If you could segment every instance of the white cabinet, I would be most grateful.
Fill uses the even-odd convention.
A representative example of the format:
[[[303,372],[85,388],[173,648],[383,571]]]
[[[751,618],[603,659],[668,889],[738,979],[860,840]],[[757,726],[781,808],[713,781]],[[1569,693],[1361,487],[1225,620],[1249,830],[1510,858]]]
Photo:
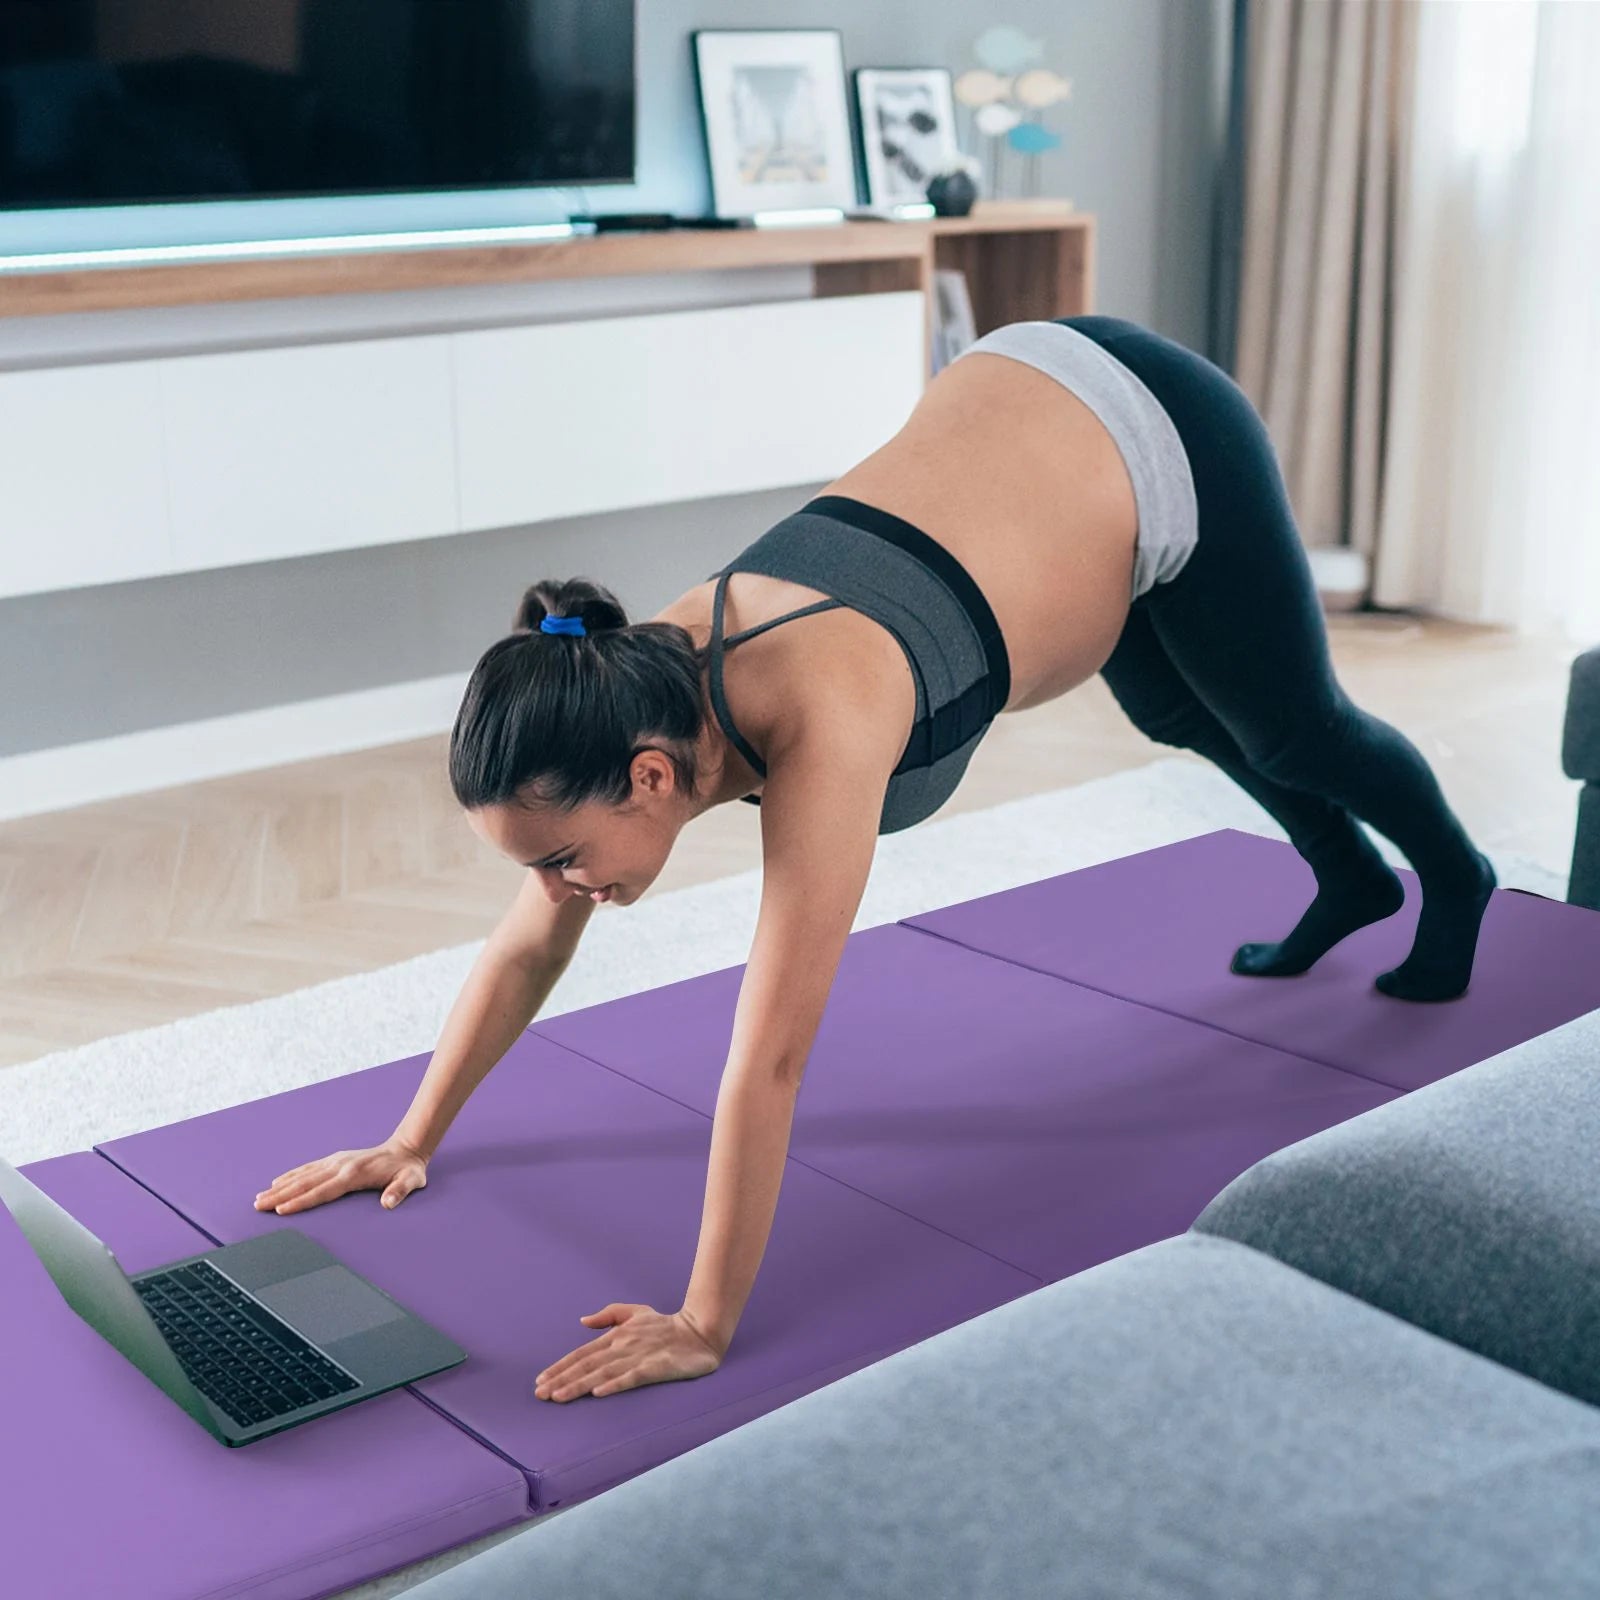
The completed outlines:
[[[170,570],[171,555],[159,385],[152,363],[125,363],[0,374],[0,597],[142,578]]]
[[[455,335],[458,433],[463,526],[479,528],[820,481],[836,476],[886,441],[907,418],[923,388],[923,298],[911,290],[475,332]]]
[[[918,291],[896,291],[431,334],[0,373],[0,596],[369,546],[658,503],[820,482],[836,476],[887,441],[909,415],[924,387],[924,300]]]
[[[449,340],[443,335],[362,341],[170,359],[160,362],[172,487],[171,510],[175,570],[216,567],[458,532]]]

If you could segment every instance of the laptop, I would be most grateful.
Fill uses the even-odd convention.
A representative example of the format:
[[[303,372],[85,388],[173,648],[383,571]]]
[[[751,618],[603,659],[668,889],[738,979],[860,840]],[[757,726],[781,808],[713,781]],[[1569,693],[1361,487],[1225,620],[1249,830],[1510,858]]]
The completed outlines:
[[[1,1157],[0,1197],[72,1310],[210,1433],[229,1447],[245,1445],[464,1362],[466,1352],[303,1233],[290,1226],[128,1276],[106,1244]]]

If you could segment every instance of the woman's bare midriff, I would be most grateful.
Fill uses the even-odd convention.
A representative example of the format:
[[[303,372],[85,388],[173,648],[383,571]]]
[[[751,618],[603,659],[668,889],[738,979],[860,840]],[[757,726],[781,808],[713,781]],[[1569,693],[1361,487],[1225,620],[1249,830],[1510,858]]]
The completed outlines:
[[[1122,632],[1130,602],[1137,516],[1131,481],[1112,436],[1082,401],[1040,371],[1004,357],[975,352],[950,365],[931,382],[907,423],[888,443],[818,492],[846,495],[905,519],[951,552],[985,594],[1006,643],[1012,673],[1008,712],[1034,707],[1071,690],[1101,670]],[[835,607],[782,625],[741,644],[726,658],[725,683],[734,722],[758,748],[777,717],[827,715],[827,706],[806,704],[819,693],[818,656],[883,685],[885,736],[902,748],[915,715],[915,687],[900,643],[878,622],[848,607]],[[820,590],[759,574],[734,573],[727,582],[724,607],[725,637],[826,597]],[[715,582],[711,580],[686,592],[657,615],[688,628],[699,643],[709,637]]]

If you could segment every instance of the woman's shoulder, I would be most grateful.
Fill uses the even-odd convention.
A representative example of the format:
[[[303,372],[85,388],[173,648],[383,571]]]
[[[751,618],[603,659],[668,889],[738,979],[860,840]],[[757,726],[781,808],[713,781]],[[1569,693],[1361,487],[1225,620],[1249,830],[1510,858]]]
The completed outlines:
[[[905,654],[893,636],[879,624],[844,605],[782,623],[742,642],[723,659],[723,692],[732,722],[769,765],[793,752],[805,752],[801,760],[837,741],[880,742],[897,757],[907,741],[915,715],[916,689]],[[729,587],[743,577],[758,580],[744,591],[748,616],[725,614],[725,637],[819,598],[819,592],[749,574],[736,574]],[[698,646],[710,638],[712,581],[680,596],[658,616],[686,627]]]

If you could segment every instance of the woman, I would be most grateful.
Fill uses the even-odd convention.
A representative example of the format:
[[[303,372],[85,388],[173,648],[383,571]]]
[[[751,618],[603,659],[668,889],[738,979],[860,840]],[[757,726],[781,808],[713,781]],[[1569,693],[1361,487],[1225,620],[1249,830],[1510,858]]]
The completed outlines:
[[[1177,344],[1115,317],[1012,324],[982,338],[937,376],[897,436],[650,621],[630,626],[608,592],[584,581],[530,588],[510,635],[477,663],[451,739],[451,783],[476,832],[530,872],[459,996],[417,1095],[392,1139],[367,1151],[344,1151],[281,1175],[255,1203],[285,1215],[359,1188],[382,1188],[386,1207],[425,1183],[427,1163],[460,1104],[532,1019],[569,959],[596,902],[634,903],[656,877],[685,822],[739,798],[762,804],[763,890],[716,1108],[701,1238],[683,1305],[671,1314],[617,1302],[582,1319],[606,1331],[538,1374],[536,1396],[561,1400],[709,1373],[727,1350],[767,1244],[804,1064],[864,888],[877,836],[926,818],[951,794],[994,716],[1054,699],[1099,671],[1134,724],[1153,740],[1204,754],[1263,805],[1315,872],[1316,898],[1286,938],[1240,946],[1231,970],[1265,978],[1302,973],[1346,935],[1399,909],[1404,889],[1356,820],[1388,836],[1416,868],[1424,897],[1411,953],[1375,986],[1398,1001],[1446,1001],[1465,990],[1495,873],[1455,818],[1423,756],[1399,731],[1354,706],[1334,679],[1318,600],[1268,434],[1244,394],[1221,369]],[[743,638],[736,671],[725,671],[723,650]]]

